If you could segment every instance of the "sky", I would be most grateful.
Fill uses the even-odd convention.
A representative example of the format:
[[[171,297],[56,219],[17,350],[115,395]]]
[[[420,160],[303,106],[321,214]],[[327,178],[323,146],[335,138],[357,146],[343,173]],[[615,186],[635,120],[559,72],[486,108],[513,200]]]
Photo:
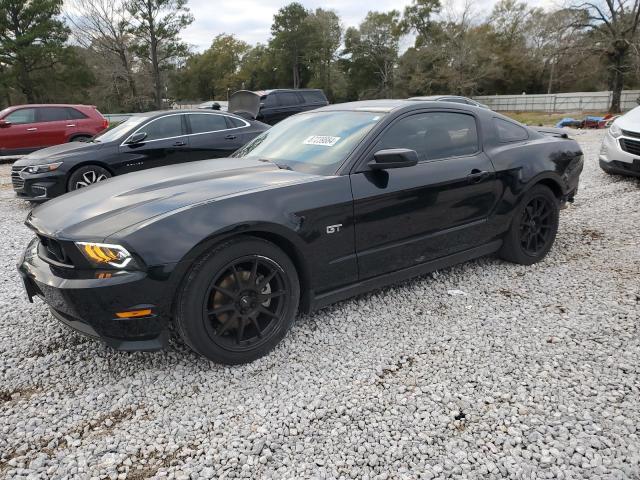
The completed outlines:
[[[189,0],[188,5],[196,20],[182,34],[183,39],[198,51],[208,48],[215,36],[221,33],[233,34],[237,37],[253,45],[259,42],[265,43],[269,38],[273,16],[279,9],[293,0]],[[307,9],[323,8],[337,11],[345,27],[356,26],[363,20],[369,10],[386,11],[394,9],[402,11],[406,5],[410,4],[412,0],[323,0],[299,0]],[[497,0],[474,0],[473,7],[478,15],[487,15]],[[555,0],[534,0],[526,2],[531,5],[547,7],[551,6]],[[463,0],[453,1],[454,8],[462,5]],[[446,0],[442,0],[443,5],[453,3]]]

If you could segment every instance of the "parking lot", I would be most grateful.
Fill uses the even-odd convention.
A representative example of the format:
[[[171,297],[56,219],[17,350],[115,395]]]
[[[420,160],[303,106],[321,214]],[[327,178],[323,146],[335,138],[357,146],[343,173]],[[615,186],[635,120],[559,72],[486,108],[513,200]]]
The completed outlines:
[[[0,227],[2,231],[0,301],[0,477],[15,478],[307,478],[587,478],[640,479],[640,180],[606,175],[596,165],[603,131],[580,131],[575,134],[586,155],[577,202],[562,212],[557,242],[546,260],[530,267],[509,264],[491,256],[343,302],[299,319],[287,338],[268,356],[243,367],[224,367],[209,363],[175,340],[165,353],[119,353],[65,329],[50,315],[42,302],[28,303],[14,265],[31,235],[23,223],[30,206],[14,197],[9,180],[10,165],[0,165]]]

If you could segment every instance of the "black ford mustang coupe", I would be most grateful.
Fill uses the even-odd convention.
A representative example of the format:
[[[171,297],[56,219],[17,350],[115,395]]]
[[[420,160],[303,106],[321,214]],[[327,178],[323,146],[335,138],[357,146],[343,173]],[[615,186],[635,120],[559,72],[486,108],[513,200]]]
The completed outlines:
[[[285,336],[298,310],[307,312],[364,291],[491,253],[518,264],[531,264],[542,259],[552,247],[558,226],[560,207],[575,196],[584,158],[578,143],[554,132],[546,136],[487,109],[440,102],[378,100],[335,105],[291,117],[251,141],[231,158],[169,166],[115,178],[51,201],[34,209],[25,222],[36,233],[18,265],[29,297],[40,296],[59,320],[120,350],[155,350],[167,343],[169,321],[174,323],[187,345],[212,360],[231,364],[252,361],[272,349]]]
[[[175,110],[136,114],[114,128],[103,133],[86,142],[72,142],[40,150],[14,162],[12,169],[12,183],[17,197],[36,202],[41,202],[68,192],[100,182],[114,176],[151,168],[197,160],[226,157],[267,129],[269,125],[253,120],[249,120],[226,112],[182,111]]]

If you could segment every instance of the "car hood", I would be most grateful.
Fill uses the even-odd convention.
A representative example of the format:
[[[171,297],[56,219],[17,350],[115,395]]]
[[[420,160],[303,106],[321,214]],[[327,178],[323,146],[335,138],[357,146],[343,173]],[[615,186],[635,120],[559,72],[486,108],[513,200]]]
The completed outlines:
[[[259,190],[308,181],[318,177],[314,175],[281,169],[271,163],[248,159],[231,158],[199,161],[156,168],[112,178],[106,181],[64,195],[35,208],[27,218],[27,225],[42,234],[65,240],[80,240],[99,241],[127,227],[163,214],[197,204],[220,200],[227,197]]]
[[[634,132],[640,132],[640,107],[636,107],[625,114],[619,117],[615,120],[615,124],[622,129],[627,130]]]
[[[51,163],[59,161],[64,157],[70,155],[80,155],[96,151],[102,148],[105,144],[86,142],[70,142],[38,150],[16,161],[13,166],[26,166]]]

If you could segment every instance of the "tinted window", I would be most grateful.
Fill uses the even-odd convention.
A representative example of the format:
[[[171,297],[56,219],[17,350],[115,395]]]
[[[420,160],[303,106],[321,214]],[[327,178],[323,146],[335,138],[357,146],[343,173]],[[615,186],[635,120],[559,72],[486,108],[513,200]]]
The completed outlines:
[[[278,99],[278,103],[282,106],[288,106],[300,104],[301,102],[297,94],[292,92],[282,92],[276,94]]]
[[[305,103],[325,103],[326,99],[322,93],[323,92],[315,91],[302,91],[300,93],[304,99]]]
[[[68,119],[83,119],[88,118],[86,115],[79,111],[73,108],[68,107],[70,108],[66,108],[67,116]]]
[[[20,124],[35,123],[35,109],[31,108],[27,108],[14,111],[5,117],[5,120],[14,124]]]
[[[415,150],[418,154],[420,160],[431,160],[449,157],[473,154],[478,150],[478,138],[475,120],[473,116],[461,113],[443,112],[428,113],[413,115],[400,119],[387,130],[376,146],[376,150],[396,148],[405,148]]]
[[[218,131],[228,129],[224,116],[212,114],[193,114],[188,116],[191,127],[191,132],[194,134]]]
[[[528,133],[525,128],[510,122],[498,118],[494,118],[494,123],[496,127],[498,134],[499,139],[504,142],[509,142],[522,141],[528,139]]]
[[[38,109],[38,119],[40,122],[44,122],[63,121],[68,120],[66,109],[62,107],[43,107]]]
[[[241,120],[234,117],[226,116],[226,119],[229,126],[229,128],[237,128],[246,126],[246,124],[242,121]]]
[[[147,133],[146,141],[174,137],[182,135],[182,115],[170,115],[156,120],[149,124],[142,127],[139,131]]]

